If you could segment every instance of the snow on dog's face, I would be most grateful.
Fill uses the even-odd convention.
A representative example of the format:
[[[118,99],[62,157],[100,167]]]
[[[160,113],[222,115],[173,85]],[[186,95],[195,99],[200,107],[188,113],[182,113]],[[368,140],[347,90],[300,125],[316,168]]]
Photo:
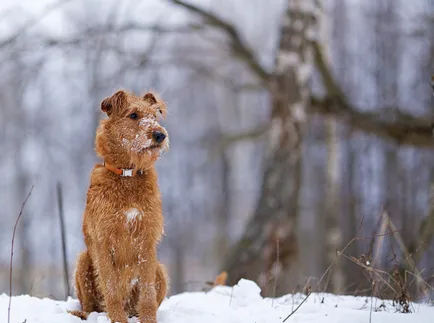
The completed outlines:
[[[97,153],[109,163],[117,167],[133,168],[146,170],[153,165],[163,152],[168,150],[169,146],[169,140],[167,131],[159,123],[159,119],[166,116],[166,106],[164,102],[156,97],[155,93],[147,93],[142,97],[138,97],[121,90],[115,93],[114,95],[103,100],[101,104],[101,110],[105,112],[109,118],[102,121],[97,131],[96,142],[96,147]]]

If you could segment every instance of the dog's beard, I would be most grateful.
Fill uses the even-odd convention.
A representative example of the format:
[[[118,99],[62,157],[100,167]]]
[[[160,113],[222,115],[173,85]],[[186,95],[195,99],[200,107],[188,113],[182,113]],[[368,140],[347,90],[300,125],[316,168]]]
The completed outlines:
[[[131,150],[131,162],[136,169],[140,169],[145,170],[151,168],[157,160],[161,157],[163,153],[167,151],[169,147],[168,141],[161,145],[152,145],[148,147],[140,149],[141,150],[135,151]]]
[[[132,153],[131,156],[131,164],[135,166],[133,167],[136,169],[146,170],[152,167],[159,158],[160,154],[157,149],[148,149],[144,151],[137,153]]]

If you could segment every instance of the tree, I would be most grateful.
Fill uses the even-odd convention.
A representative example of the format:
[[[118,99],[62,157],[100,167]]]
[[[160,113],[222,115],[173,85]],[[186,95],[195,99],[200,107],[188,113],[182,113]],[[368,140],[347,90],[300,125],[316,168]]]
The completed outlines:
[[[298,257],[297,234],[298,201],[301,184],[301,147],[303,132],[307,111],[310,101],[310,94],[308,83],[313,66],[313,50],[310,40],[317,33],[315,12],[318,8],[316,1],[298,1],[288,0],[280,31],[280,40],[276,56],[274,74],[270,75],[259,65],[251,50],[240,44],[239,36],[232,27],[202,10],[180,1],[172,1],[206,17],[210,23],[219,25],[233,36],[232,45],[236,49],[240,47],[250,67],[266,83],[269,90],[272,109],[270,136],[268,143],[268,156],[262,181],[260,197],[254,214],[241,239],[236,245],[224,265],[224,269],[228,271],[230,282],[235,283],[241,278],[248,278],[259,282],[265,295],[274,292],[280,294],[303,283]],[[280,275],[280,282],[276,291],[270,289]]]
[[[234,26],[211,12],[189,3],[179,0],[169,0],[173,3],[182,7],[203,18],[205,24],[221,31],[227,35],[230,48],[238,59],[243,62],[269,92],[272,111],[269,124],[262,132],[254,131],[244,134],[240,134],[239,138],[253,138],[268,131],[269,136],[268,151],[258,204],[244,233],[223,265],[223,269],[228,270],[230,283],[235,283],[242,277],[258,281],[263,288],[266,295],[271,293],[270,287],[275,285],[278,277],[284,277],[287,281],[279,280],[277,294],[283,293],[303,283],[298,262],[297,230],[298,198],[301,180],[301,143],[307,113],[317,113],[345,122],[351,127],[403,145],[407,144],[419,147],[432,147],[434,143],[432,135],[433,118],[417,118],[398,111],[391,118],[387,118],[375,112],[360,111],[352,106],[331,73],[320,43],[314,38],[318,34],[317,21],[317,14],[320,2],[288,0],[282,22],[274,69],[271,73],[261,66],[254,53],[243,40]],[[326,90],[326,97],[318,98],[311,95],[308,82],[313,65],[317,68]]]

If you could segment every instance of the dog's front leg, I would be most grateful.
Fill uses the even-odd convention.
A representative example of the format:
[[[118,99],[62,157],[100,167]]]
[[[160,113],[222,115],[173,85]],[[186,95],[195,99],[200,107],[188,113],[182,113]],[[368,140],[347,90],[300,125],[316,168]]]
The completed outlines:
[[[140,293],[138,305],[138,310],[140,321],[142,323],[155,323],[157,322],[156,318],[157,308],[156,288],[155,284],[156,276],[156,256],[155,259],[147,259],[148,261],[140,266],[140,278],[139,283]]]
[[[102,247],[98,254],[97,265],[101,287],[106,306],[106,310],[111,322],[127,323],[127,315],[124,309],[123,305],[126,295],[126,285],[120,276],[120,271],[115,267],[108,249],[104,251]]]

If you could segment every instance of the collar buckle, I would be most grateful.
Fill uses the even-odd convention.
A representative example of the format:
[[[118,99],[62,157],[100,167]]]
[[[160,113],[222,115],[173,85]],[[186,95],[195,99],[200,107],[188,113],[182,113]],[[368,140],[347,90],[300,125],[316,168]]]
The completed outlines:
[[[133,169],[122,169],[122,175],[120,176],[129,177],[133,177]]]

